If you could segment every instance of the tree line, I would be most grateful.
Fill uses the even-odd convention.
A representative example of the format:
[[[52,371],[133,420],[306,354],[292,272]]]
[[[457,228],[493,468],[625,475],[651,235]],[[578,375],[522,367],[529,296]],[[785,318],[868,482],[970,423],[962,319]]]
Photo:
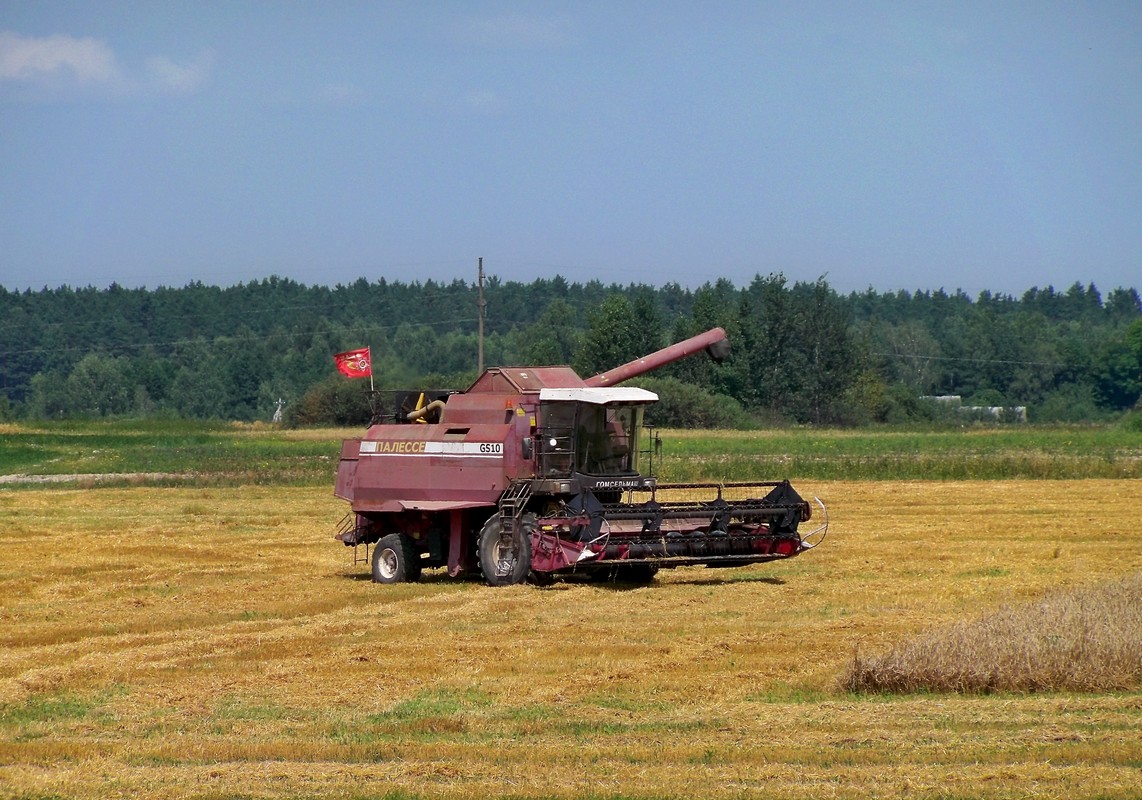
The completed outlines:
[[[1031,288],[1018,298],[1004,294],[933,291],[837,294],[825,280],[790,283],[782,274],[769,274],[740,287],[723,278],[698,287],[573,283],[559,276],[522,283],[491,278],[485,283],[485,365],[571,364],[583,376],[602,371],[714,326],[725,327],[734,349],[721,366],[699,357],[679,361],[638,381],[663,395],[656,412],[660,424],[729,426],[765,423],[857,424],[931,419],[943,412],[930,396],[957,395],[971,406],[1025,406],[1032,421],[1097,421],[1111,419],[1138,405],[1142,389],[1142,302],[1134,288],[1115,288],[1104,297],[1095,286]],[[360,280],[348,285],[312,286],[276,277],[223,288],[195,282],[181,288],[62,288],[17,292],[0,289],[0,418],[43,419],[164,415],[206,419],[269,420],[281,399],[295,423],[356,423],[370,414],[362,382],[345,380],[333,370],[333,353],[368,345],[372,348],[375,384],[382,389],[463,389],[476,378],[477,286],[468,282]]]

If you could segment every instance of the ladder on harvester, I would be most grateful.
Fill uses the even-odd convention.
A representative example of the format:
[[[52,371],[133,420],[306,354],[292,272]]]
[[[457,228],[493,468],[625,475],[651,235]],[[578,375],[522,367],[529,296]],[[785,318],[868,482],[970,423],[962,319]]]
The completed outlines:
[[[517,522],[522,515],[531,496],[532,490],[531,481],[524,480],[512,483],[501,497],[498,503],[501,527],[501,538],[505,541],[510,541],[514,534]]]

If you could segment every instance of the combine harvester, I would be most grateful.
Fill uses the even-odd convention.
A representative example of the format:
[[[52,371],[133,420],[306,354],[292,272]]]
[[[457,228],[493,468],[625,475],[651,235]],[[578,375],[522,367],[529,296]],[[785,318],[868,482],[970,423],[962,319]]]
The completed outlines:
[[[732,567],[792,557],[820,543],[827,530],[827,521],[803,537],[798,527],[810,519],[811,507],[787,481],[708,484],[661,484],[653,476],[654,449],[642,426],[645,407],[659,399],[653,392],[617,384],[703,350],[719,362],[729,354],[729,343],[723,330],[716,328],[586,380],[566,366],[489,368],[468,390],[458,393],[406,393],[398,399],[394,421],[371,425],[363,437],[343,441],[334,494],[352,505],[335,538],[350,546],[372,546],[372,576],[379,584],[419,580],[423,568],[447,567],[452,577],[480,570],[488,584],[549,583],[556,576],[575,573],[631,582],[650,582],[659,569],[690,565]]]

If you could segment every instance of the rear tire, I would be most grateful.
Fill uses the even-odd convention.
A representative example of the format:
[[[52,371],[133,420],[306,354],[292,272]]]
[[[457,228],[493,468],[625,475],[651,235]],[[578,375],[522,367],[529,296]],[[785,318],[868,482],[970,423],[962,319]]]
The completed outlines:
[[[375,546],[372,557],[372,575],[374,582],[387,584],[419,581],[421,574],[421,567],[419,554],[412,540],[404,534],[390,534],[381,538]]]
[[[487,583],[492,586],[503,586],[523,583],[527,578],[530,570],[531,556],[530,533],[534,527],[535,515],[525,514],[517,523],[510,545],[505,546],[501,539],[502,524],[500,515],[496,514],[487,521],[479,534],[478,547],[481,570]]]

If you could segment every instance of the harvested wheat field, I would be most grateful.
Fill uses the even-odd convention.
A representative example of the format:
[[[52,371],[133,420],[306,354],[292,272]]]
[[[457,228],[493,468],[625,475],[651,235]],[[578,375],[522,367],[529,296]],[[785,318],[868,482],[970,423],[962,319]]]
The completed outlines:
[[[1033,603],[1055,589],[1101,585],[1142,571],[1138,482],[1092,481],[796,483],[829,504],[832,528],[822,547],[788,562],[731,570],[686,569],[662,573],[650,587],[630,588],[576,582],[496,589],[431,573],[420,583],[382,588],[331,535],[345,508],[325,490],[308,488],[111,488],[0,490],[0,796],[9,797],[832,797],[1142,797],[1142,694],[1137,686],[1098,692],[853,694],[841,687],[855,653],[866,659],[943,625],[983,618],[1008,604]]]

